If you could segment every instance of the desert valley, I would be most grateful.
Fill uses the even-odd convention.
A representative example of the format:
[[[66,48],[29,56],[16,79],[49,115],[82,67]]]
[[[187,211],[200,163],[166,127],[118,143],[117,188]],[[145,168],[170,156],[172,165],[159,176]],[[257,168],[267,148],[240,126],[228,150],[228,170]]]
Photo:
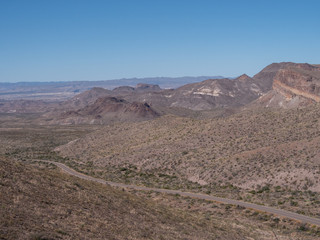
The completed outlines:
[[[43,84],[39,88],[29,84],[0,84],[0,186],[1,196],[0,239],[233,239],[320,239],[320,65],[304,63],[281,62],[270,64],[252,77],[244,74],[236,78],[215,77],[185,78],[136,79],[109,82],[72,82]],[[83,179],[69,174],[54,163],[63,164],[88,178]],[[210,196],[239,201],[237,205],[212,200],[202,196]],[[278,214],[260,210],[259,205],[281,210]],[[197,193],[201,197],[185,196],[179,192]],[[255,204],[254,207],[245,207],[242,202]],[[123,184],[115,187],[107,182]],[[298,219],[290,212],[302,216]],[[148,190],[138,190],[145,186]]]

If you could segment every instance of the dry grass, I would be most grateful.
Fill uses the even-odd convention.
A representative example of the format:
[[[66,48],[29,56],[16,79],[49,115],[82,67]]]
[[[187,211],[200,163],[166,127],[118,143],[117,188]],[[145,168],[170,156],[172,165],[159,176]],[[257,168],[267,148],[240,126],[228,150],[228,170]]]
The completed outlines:
[[[56,149],[62,155],[73,159],[68,164],[90,174],[114,180],[171,188],[199,188],[226,196],[272,205],[276,205],[310,215],[319,216],[320,201],[319,197],[320,187],[320,154],[318,150],[320,146],[320,115],[319,104],[305,109],[250,111],[242,112],[228,117],[202,120],[166,116],[153,121],[129,124],[118,124],[107,127]]]
[[[176,208],[157,203],[142,197],[138,197],[126,192],[96,183],[86,181],[62,174],[55,170],[41,169],[21,164],[11,160],[0,158],[1,193],[0,234],[0,239],[253,239],[269,239],[265,236],[270,236],[270,228],[259,231],[254,231],[254,227],[247,229],[245,225],[237,221],[225,221],[211,214],[209,218],[194,211],[188,211],[182,208]]]
[[[0,155],[12,159],[30,162],[34,159],[50,159],[63,162],[83,172],[109,180],[207,193],[275,206],[318,217],[320,205],[319,193],[319,135],[320,129],[318,120],[320,115],[319,106],[314,106],[309,108],[297,110],[282,110],[238,113],[230,116],[202,120],[171,116],[166,116],[153,121],[107,126],[45,126],[33,125],[38,117],[31,115],[0,115]],[[10,185],[0,185],[4,197],[3,217],[1,237],[11,239],[33,237],[61,238],[66,239],[79,238],[77,234],[83,234],[91,239],[111,238],[118,239],[129,238],[131,230],[134,234],[144,230],[131,222],[121,222],[135,227],[127,231],[116,229],[116,233],[121,232],[122,236],[110,235],[102,230],[106,220],[99,212],[105,213],[99,206],[104,204],[104,200],[98,199],[99,194],[105,194],[99,185],[89,183],[60,174],[55,171],[41,171],[5,162],[1,170],[8,168],[12,173],[9,179]],[[172,197],[159,197],[158,204],[150,203],[153,209],[164,208],[164,212],[171,214],[173,206],[180,210],[173,213],[185,228],[175,228],[170,232],[150,230],[145,238],[158,238],[160,232],[164,232],[164,239],[178,238],[196,239],[197,231],[205,231],[207,235],[199,235],[204,239],[210,236],[221,237],[221,232],[228,231],[232,239],[245,239],[249,237],[256,239],[272,239],[271,227],[281,236],[291,235],[291,239],[315,239],[313,235],[302,235],[310,230],[315,235],[317,230],[301,225],[300,233],[295,231],[296,225],[290,222],[291,227],[284,223],[285,229],[274,224],[273,218],[245,210],[238,210],[232,207],[222,206],[212,209],[202,206],[203,202],[179,199],[173,202]],[[185,225],[199,219],[205,222],[209,219],[210,224],[204,226],[214,230],[204,230],[198,226],[197,230],[190,229]],[[126,207],[123,201],[114,212],[115,216]],[[73,218],[68,216],[66,212],[70,208],[78,214]],[[150,217],[150,226],[157,226],[158,221]],[[53,149],[61,145],[61,151],[58,155]],[[117,195],[114,199],[122,197],[123,192],[116,191]],[[132,235],[133,238],[142,239],[142,235]],[[19,228],[26,224],[27,228],[23,231]],[[165,214],[160,219],[167,223]],[[84,192],[76,185],[84,186]],[[88,228],[81,229],[83,222]],[[266,227],[262,232],[256,229]],[[65,195],[58,198],[56,193]],[[169,205],[160,207],[159,203]],[[191,235],[182,235],[189,231]],[[278,239],[290,239],[286,236]]]

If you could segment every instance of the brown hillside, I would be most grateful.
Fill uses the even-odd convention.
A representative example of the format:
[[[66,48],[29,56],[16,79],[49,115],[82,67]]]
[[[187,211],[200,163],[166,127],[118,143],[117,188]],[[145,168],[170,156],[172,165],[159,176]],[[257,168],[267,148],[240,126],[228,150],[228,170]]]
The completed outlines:
[[[0,185],[1,201],[0,224],[0,239],[27,239],[31,240],[40,239],[130,239],[221,239],[229,240],[234,239],[249,239],[253,237],[265,239],[262,233],[251,233],[238,224],[234,226],[230,223],[224,223],[213,218],[207,219],[200,214],[195,213],[191,214],[181,210],[176,210],[133,195],[101,184],[86,181],[60,173],[56,170],[41,169],[17,163],[0,157]]]
[[[118,121],[137,121],[151,119],[159,116],[159,114],[154,110],[146,103],[130,103],[125,100],[113,97],[103,97],[98,99],[92,104],[90,104],[83,108],[79,109],[75,111],[68,111],[63,113],[58,117],[54,119],[51,123],[58,124],[100,124],[113,122]]]
[[[156,176],[163,174],[171,176],[173,180],[168,184],[180,188],[187,185],[188,180],[210,188],[215,185],[224,186],[230,184],[238,187],[240,191],[259,190],[266,186],[273,188],[279,186],[285,192],[297,191],[308,192],[320,192],[319,151],[320,146],[319,105],[314,105],[304,109],[295,110],[261,111],[257,112],[247,111],[224,118],[205,120],[194,120],[167,116],[148,122],[109,126],[104,129],[56,149],[60,154],[73,158],[75,162],[85,164],[78,166],[85,169],[88,162],[92,163],[94,168],[105,171],[107,176],[124,181],[143,182],[158,185],[163,183],[163,178]],[[318,206],[317,199],[313,199],[309,209],[314,214]],[[128,175],[121,171],[122,168],[127,168],[130,174]],[[303,208],[307,202],[302,200],[299,208]],[[145,176],[151,174],[153,180],[146,180]],[[287,207],[291,209],[290,202]]]

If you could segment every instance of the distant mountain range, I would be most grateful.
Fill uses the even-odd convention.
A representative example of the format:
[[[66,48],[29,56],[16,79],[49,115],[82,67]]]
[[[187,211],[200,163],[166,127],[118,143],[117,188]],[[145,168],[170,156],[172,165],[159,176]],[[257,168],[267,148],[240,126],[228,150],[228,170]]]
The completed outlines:
[[[202,81],[208,79],[224,78],[220,76],[200,76],[198,77],[178,77],[174,78],[166,77],[142,78],[134,78],[110,80],[96,81],[81,81],[59,82],[29,82],[7,83],[0,83],[0,99],[11,100],[21,99],[38,100],[42,100],[59,101],[68,99],[77,94],[95,87],[105,88],[110,90],[122,86],[130,86],[132,87],[140,83],[144,83],[158,85],[163,89],[176,88],[186,84]]]
[[[133,83],[142,81],[143,79],[131,79],[121,80],[115,85],[110,85],[110,81],[98,82],[60,83],[57,85],[39,84],[39,88],[34,85],[32,89],[27,87],[32,93],[29,97],[36,96],[42,100],[6,100],[0,101],[0,112],[11,113],[43,112],[46,123],[61,124],[96,123],[103,124],[116,121],[136,121],[154,118],[167,113],[175,114],[181,111],[195,111],[219,109],[246,109],[271,107],[276,108],[288,108],[303,107],[320,101],[320,69],[319,65],[285,62],[281,63],[274,63],[268,66],[251,78],[245,74],[233,79],[223,78],[207,79],[193,83],[186,84],[175,89],[163,89],[158,84],[138,83],[132,87]],[[177,78],[173,79],[163,78],[144,79],[148,82],[159,83],[163,86],[171,80],[171,87],[175,84],[200,79],[205,77],[197,78]],[[55,103],[43,101],[43,100],[41,90],[52,87],[51,96],[55,96],[59,102]],[[115,86],[112,90],[100,87],[102,85]],[[85,87],[95,86],[88,90],[82,91]],[[59,89],[65,93],[53,92]],[[120,85],[124,82],[128,85]]]

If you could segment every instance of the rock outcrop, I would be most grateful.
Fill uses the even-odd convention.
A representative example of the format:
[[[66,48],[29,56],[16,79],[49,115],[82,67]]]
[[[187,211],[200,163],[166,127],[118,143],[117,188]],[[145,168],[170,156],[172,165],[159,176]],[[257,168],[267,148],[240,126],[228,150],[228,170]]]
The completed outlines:
[[[260,86],[265,81],[268,85],[272,82],[272,89],[252,104],[255,105],[269,107],[281,107],[288,108],[305,106],[316,102],[320,102],[320,68],[316,65],[290,63],[281,63],[277,64],[271,64],[254,77],[259,81]]]

